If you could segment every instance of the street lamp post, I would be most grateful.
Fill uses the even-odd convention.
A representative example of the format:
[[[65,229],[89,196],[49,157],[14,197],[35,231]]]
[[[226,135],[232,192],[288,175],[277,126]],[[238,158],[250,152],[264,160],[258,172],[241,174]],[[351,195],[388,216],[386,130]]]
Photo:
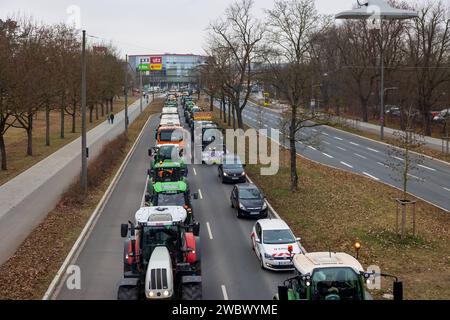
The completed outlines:
[[[381,116],[380,121],[380,137],[382,141],[384,138],[384,95],[385,91],[384,86],[384,69],[383,24],[383,20],[394,20],[409,19],[418,17],[418,13],[415,11],[399,9],[393,8],[387,4],[386,0],[367,0],[367,3],[362,4],[357,0],[358,4],[358,8],[351,10],[338,13],[335,17],[337,19],[367,19],[371,18],[380,20],[380,67],[381,71],[380,88],[380,112]]]
[[[126,55],[125,75],[125,82],[124,86],[125,96],[125,134],[128,134],[128,55]]]

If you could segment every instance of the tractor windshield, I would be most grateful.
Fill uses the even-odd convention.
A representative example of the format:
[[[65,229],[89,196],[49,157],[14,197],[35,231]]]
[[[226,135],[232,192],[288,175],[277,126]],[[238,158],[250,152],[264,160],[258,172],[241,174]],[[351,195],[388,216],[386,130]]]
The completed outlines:
[[[334,268],[323,268],[315,270],[312,276],[311,286],[312,300],[363,300],[363,290],[360,277],[354,270],[348,267],[338,267]]]
[[[142,241],[143,255],[144,261],[148,262],[154,249],[160,246],[164,246],[168,248],[169,252],[174,252],[179,247],[180,243],[179,235],[179,231],[177,226],[150,226],[148,227],[144,227]]]
[[[157,206],[183,206],[186,204],[185,201],[185,197],[183,193],[161,193],[159,194],[158,195],[157,202]]]

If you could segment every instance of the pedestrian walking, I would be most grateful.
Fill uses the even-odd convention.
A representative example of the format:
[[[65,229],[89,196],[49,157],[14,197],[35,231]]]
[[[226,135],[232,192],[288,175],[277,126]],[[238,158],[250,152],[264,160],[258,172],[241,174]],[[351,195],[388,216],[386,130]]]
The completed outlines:
[[[110,112],[107,116],[108,123],[111,124],[111,115]]]
[[[114,117],[115,117],[113,113],[111,113],[110,116],[111,124],[114,124]]]

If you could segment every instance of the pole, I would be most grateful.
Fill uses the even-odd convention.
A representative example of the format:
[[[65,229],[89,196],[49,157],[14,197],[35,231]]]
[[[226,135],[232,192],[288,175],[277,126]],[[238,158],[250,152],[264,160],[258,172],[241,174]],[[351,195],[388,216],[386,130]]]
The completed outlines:
[[[125,74],[125,82],[124,86],[125,100],[125,133],[127,136],[128,132],[128,55],[126,55]]]
[[[381,69],[380,90],[380,139],[384,141],[384,127],[385,121],[384,116],[385,118],[384,97],[384,56],[383,49],[384,51],[383,44],[383,26],[382,19],[380,19],[380,63]]]
[[[143,72],[139,71],[140,79],[140,111],[142,114],[143,106],[143,92],[142,77],[142,73]]]
[[[81,136],[82,144],[81,149],[82,147],[81,154],[82,161],[81,184],[82,192],[87,193],[88,189],[87,156],[87,145],[86,122],[86,32],[84,29],[82,33],[83,34],[82,47],[82,68],[81,101],[82,123],[82,131]]]

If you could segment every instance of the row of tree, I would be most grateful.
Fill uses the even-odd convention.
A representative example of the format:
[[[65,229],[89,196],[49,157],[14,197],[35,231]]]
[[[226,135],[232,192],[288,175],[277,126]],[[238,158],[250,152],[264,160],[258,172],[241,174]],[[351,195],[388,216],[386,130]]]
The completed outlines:
[[[46,133],[45,144],[50,146],[50,113],[57,111],[60,115],[60,139],[65,137],[65,116],[71,117],[71,131],[75,133],[77,117],[80,111],[81,95],[81,37],[80,32],[64,24],[52,25],[41,25],[28,18],[13,19],[9,18],[4,21],[0,20],[0,140],[1,170],[7,170],[7,152],[5,142],[5,135],[10,128],[20,128],[26,131],[28,143],[26,153],[29,157],[33,155],[33,134],[34,122],[38,113],[45,114],[46,124]],[[93,116],[99,117],[99,107],[102,115],[112,111],[114,97],[123,92],[123,82],[125,69],[123,63],[119,58],[115,48],[101,44],[97,46],[89,46],[87,50],[87,105],[89,109],[89,121],[93,122]]]
[[[306,127],[319,125],[328,121],[321,113],[315,113],[310,107],[312,100],[320,100],[327,106],[332,106],[338,116],[343,109],[356,111],[363,121],[368,121],[371,115],[380,115],[380,80],[381,76],[380,53],[382,49],[385,74],[385,97],[401,108],[402,116],[414,114],[425,134],[431,134],[431,110],[442,109],[448,101],[450,94],[446,92],[450,82],[450,20],[449,9],[440,1],[428,1],[411,8],[407,3],[393,0],[389,3],[394,7],[418,10],[419,18],[412,20],[396,20],[384,21],[374,26],[374,20],[351,20],[336,22],[333,17],[319,14],[316,9],[314,0],[275,0],[273,8],[266,10],[264,19],[257,19],[253,12],[254,0],[238,0],[227,9],[223,17],[210,24],[207,46],[208,62],[200,68],[200,81],[205,92],[214,98],[229,102],[232,115],[239,128],[243,128],[242,113],[247,104],[254,86],[258,84],[270,89],[290,107],[285,111],[286,129],[291,155],[291,186],[293,191],[297,190],[298,182],[296,156],[296,146],[299,131]]]

